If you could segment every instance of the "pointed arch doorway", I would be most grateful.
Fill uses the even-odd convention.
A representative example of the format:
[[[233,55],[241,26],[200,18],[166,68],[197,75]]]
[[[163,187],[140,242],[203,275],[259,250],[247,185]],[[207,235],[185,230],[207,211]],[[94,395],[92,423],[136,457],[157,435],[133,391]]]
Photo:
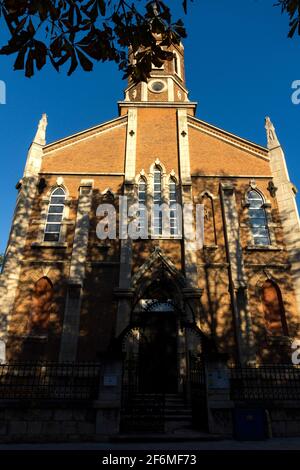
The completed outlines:
[[[139,388],[142,393],[177,393],[178,389],[177,338],[177,332],[178,328],[174,305],[172,300],[145,299],[141,302],[144,309],[141,313],[140,338],[138,356],[139,363],[138,367],[139,381]]]
[[[202,355],[202,335],[193,335],[189,330],[197,330],[190,301],[186,291],[191,291],[187,288],[186,279],[182,274],[161,250],[157,246],[149,258],[132,277],[132,287],[134,294],[131,304],[131,312],[128,318],[129,322],[120,335],[124,357],[123,387],[129,394],[140,393],[154,393],[187,395],[188,385],[190,375],[189,366],[191,365],[190,354],[194,356]]]

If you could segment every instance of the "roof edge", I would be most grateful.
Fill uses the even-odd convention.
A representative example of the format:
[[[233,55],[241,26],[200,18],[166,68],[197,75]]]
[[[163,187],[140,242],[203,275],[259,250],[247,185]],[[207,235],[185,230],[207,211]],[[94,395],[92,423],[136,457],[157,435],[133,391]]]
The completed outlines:
[[[127,115],[123,115],[108,121],[106,121],[102,123],[87,129],[78,132],[65,137],[49,143],[43,146],[43,149],[49,149],[53,146],[66,142],[77,137],[83,136],[85,134],[96,130],[107,125],[124,121],[124,122],[127,121]]]
[[[211,130],[217,131],[228,137],[233,138],[242,143],[253,147],[258,150],[266,153],[267,157],[269,152],[267,148],[268,147],[261,146],[261,145],[244,138],[232,133],[214,125],[200,119],[193,116],[189,115],[187,120],[193,121],[202,125],[210,129]]]

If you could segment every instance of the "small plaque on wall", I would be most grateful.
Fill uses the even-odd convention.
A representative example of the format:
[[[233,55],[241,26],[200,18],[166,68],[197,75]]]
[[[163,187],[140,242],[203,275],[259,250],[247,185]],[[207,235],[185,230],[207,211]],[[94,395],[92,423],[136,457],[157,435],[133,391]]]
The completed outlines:
[[[103,379],[104,386],[116,386],[117,384],[117,376],[115,375],[106,375],[108,376],[104,376],[104,381]]]

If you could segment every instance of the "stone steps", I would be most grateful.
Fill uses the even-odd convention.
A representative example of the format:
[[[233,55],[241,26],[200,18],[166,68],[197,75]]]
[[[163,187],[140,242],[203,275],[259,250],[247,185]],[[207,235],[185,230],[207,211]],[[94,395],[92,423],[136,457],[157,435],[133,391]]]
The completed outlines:
[[[140,394],[133,397],[130,403],[131,410],[134,410],[135,416],[139,418],[137,421],[139,426],[147,425],[147,421],[151,426],[156,420],[160,429],[162,428],[166,433],[171,434],[175,432],[179,433],[182,429],[184,433],[188,428],[192,433],[192,410],[186,403],[182,395],[178,394],[168,394],[164,395],[154,394]],[[130,416],[125,413],[124,416],[130,424]],[[130,427],[131,431],[133,431],[131,425]],[[161,411],[163,411],[163,415],[161,415]],[[161,401],[164,397],[164,402]]]

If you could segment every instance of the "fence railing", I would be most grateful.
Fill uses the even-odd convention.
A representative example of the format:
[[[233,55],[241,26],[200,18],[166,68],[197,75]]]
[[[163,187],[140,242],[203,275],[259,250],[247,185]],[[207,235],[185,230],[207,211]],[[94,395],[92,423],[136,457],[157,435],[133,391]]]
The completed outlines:
[[[230,383],[231,399],[239,401],[276,401],[300,400],[300,368],[288,365],[272,365],[268,366],[264,365],[259,367],[232,367],[229,369],[230,373]]]
[[[59,399],[74,400],[91,400],[97,398],[99,387],[99,380],[101,365],[97,363],[12,363],[8,364],[0,364],[0,400],[21,399],[28,399],[33,400],[38,399],[55,400]]]

